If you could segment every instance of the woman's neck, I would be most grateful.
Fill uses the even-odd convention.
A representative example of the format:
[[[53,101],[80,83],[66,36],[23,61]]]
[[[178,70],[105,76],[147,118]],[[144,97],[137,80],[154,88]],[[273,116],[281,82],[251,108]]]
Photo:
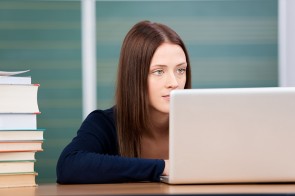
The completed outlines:
[[[169,114],[161,113],[157,111],[153,111],[150,113],[151,117],[151,123],[150,130],[148,130],[142,135],[141,142],[141,157],[144,158],[166,159],[170,158],[169,157]]]
[[[151,124],[150,129],[152,130],[148,130],[147,136],[151,137],[155,139],[164,137],[168,135],[169,135],[169,114],[160,112],[152,109],[150,113]]]

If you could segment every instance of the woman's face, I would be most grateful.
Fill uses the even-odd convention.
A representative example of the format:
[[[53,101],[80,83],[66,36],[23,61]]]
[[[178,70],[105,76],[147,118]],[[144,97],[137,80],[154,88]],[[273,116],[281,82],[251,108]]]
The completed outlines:
[[[172,90],[177,89],[184,89],[186,81],[186,69],[187,65],[185,53],[179,45],[168,43],[163,43],[158,47],[153,56],[151,62],[148,77],[148,89],[149,101],[150,107],[154,110],[164,113],[169,113],[170,94]]]

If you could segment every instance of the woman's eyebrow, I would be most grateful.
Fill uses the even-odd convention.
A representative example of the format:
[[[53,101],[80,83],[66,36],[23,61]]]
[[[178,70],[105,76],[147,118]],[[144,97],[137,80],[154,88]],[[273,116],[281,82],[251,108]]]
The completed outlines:
[[[167,67],[167,65],[157,64],[153,65],[150,66],[152,67]]]
[[[184,62],[182,63],[175,65],[177,66],[187,65],[187,62]]]
[[[151,67],[167,67],[167,65],[161,64],[154,64],[156,65],[151,65]],[[176,65],[177,66],[187,65],[187,62],[183,62]]]

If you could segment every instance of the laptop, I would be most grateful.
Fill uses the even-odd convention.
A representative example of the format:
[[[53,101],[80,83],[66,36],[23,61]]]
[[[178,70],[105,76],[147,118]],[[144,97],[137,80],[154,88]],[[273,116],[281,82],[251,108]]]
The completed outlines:
[[[223,183],[259,183],[282,182],[295,182],[295,87],[272,87],[268,88],[242,88],[220,89],[199,89],[177,90],[172,91],[170,98],[170,126],[169,157],[170,163],[169,176],[161,176],[161,181],[171,184],[200,184]]]

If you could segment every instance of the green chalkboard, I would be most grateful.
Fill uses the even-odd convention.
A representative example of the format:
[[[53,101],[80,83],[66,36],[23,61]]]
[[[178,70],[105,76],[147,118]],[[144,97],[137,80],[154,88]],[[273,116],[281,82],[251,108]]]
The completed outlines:
[[[39,83],[38,101],[41,114],[37,116],[38,127],[47,129],[44,134],[45,140],[43,144],[44,151],[36,153],[37,160],[35,169],[38,173],[37,180],[38,183],[47,182],[55,182],[56,178],[55,167],[57,159],[61,151],[74,135],[82,120],[81,59],[81,16],[80,2],[71,2],[45,1],[41,2],[37,1],[0,1],[0,70],[13,71],[31,69],[30,73],[25,75],[32,75],[32,83]]]
[[[121,44],[125,35],[132,26],[139,21],[146,20],[167,24],[180,34],[186,44],[189,51],[192,66],[193,84],[193,88],[213,88],[236,87],[265,87],[278,85],[278,80],[277,61],[278,63],[277,50],[278,46],[277,39],[277,0],[225,0],[221,1],[217,0],[211,1],[125,1],[121,2],[103,1],[97,1],[97,41],[98,73],[98,106],[103,107],[109,107],[113,102],[109,99],[114,96],[114,92],[113,88],[115,83],[116,71]]]

